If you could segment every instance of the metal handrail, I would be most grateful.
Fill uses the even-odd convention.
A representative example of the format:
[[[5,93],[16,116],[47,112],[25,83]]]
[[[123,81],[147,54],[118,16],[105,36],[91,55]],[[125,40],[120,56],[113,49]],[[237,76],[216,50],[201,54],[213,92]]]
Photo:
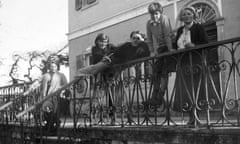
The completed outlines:
[[[127,65],[131,65],[141,62],[149,60],[156,58],[160,58],[161,57],[174,55],[194,50],[205,49],[205,48],[218,46],[228,43],[237,42],[235,41],[240,41],[240,37],[235,37],[237,38],[233,38],[225,40],[220,41],[212,42],[206,44],[202,44],[194,47],[192,48],[176,50],[177,51],[166,52],[159,54],[156,56],[147,57],[141,58],[134,60],[132,60],[128,62],[121,64],[117,64],[112,67],[119,67]]]
[[[19,118],[25,114],[33,110],[46,101],[57,94],[58,94],[62,91],[64,90],[71,85],[75,83],[80,79],[82,78],[79,78],[81,77],[77,78],[73,80],[67,84],[63,86],[56,91],[46,96],[38,102],[33,105],[29,107],[25,110],[21,112],[16,115],[16,118]]]
[[[207,44],[200,45],[193,48],[180,50],[175,51],[171,52],[167,52],[162,54],[159,54],[158,56],[142,58],[141,59],[133,60],[129,62],[122,64],[115,65],[112,67],[123,67],[136,64],[136,63],[140,63],[146,61],[159,58],[162,57],[170,56],[183,53],[185,52],[189,52],[193,50],[197,50],[204,49],[211,47],[215,48],[216,47],[222,45],[231,43],[240,41],[240,37],[236,37],[238,38],[234,38],[226,40],[215,42],[214,42]],[[25,114],[33,110],[38,107],[38,106],[42,104],[50,98],[61,92],[61,91],[66,89],[68,87],[77,82],[81,77],[80,77],[73,80],[69,83],[65,85],[61,88],[57,90],[57,91],[53,93],[48,95],[38,102],[21,112],[16,115],[16,118],[19,118]]]

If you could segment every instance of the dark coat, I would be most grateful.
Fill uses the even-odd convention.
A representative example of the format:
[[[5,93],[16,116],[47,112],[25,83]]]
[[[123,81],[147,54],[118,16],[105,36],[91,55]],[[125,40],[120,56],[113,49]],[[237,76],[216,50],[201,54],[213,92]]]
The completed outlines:
[[[197,23],[194,23],[190,29],[191,41],[193,43],[196,45],[198,45],[208,43],[208,38],[203,26]],[[176,40],[175,44],[176,42],[176,45],[179,38],[183,31],[184,26],[180,27],[177,31]]]
[[[183,53],[181,58],[178,60],[179,64],[177,69],[176,82],[176,90],[174,99],[173,108],[176,111],[191,111],[194,103],[195,105],[194,99],[197,99],[197,103],[198,105],[200,101],[207,99],[205,97],[205,90],[203,82],[203,77],[201,54],[201,50],[197,50],[191,53],[192,59],[191,58],[193,67],[191,67],[190,62],[190,54],[189,52]],[[197,45],[208,43],[208,40],[207,35],[202,25],[198,24],[193,24],[191,28],[190,29],[191,38],[191,42]],[[180,27],[177,32],[176,41],[177,42],[182,32],[184,27]],[[190,73],[191,70],[193,70],[193,73]],[[198,92],[198,88],[199,90],[199,95]]]
[[[143,57],[149,56],[150,54],[150,52],[148,46],[145,42],[141,42],[138,46],[134,46],[130,43],[132,42],[127,42],[116,48],[116,50],[112,53],[114,53],[111,58],[113,64],[120,64],[125,63],[132,60]]]
[[[116,70],[111,67],[111,65],[120,64],[122,64],[135,59],[148,56],[150,55],[150,52],[148,46],[145,42],[141,42],[138,46],[134,46],[129,42],[127,42],[117,47],[110,45],[104,50],[97,47],[93,47],[92,50],[92,63],[93,65],[103,60],[104,61],[106,61],[102,58],[105,56],[109,56],[110,54],[111,63],[109,64],[109,68],[108,68],[103,71],[104,77],[112,77],[115,73]]]
[[[96,46],[93,46],[91,50],[92,57],[91,60],[91,64],[95,64],[102,60],[103,57],[109,54],[113,51],[114,51],[115,47],[111,44],[110,44],[104,49],[102,49]]]

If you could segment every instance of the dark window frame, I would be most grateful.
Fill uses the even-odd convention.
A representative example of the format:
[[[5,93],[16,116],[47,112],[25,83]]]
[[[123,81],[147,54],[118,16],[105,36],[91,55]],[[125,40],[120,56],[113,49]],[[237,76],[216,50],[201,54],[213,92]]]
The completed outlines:
[[[83,5],[82,6],[83,3],[82,2],[84,1],[80,0],[75,0],[75,10],[79,10],[82,9]]]
[[[96,0],[87,0],[87,4],[89,5],[94,3],[98,1]]]
[[[99,1],[97,0],[75,0],[75,10],[77,10],[77,11],[85,9],[94,5]]]

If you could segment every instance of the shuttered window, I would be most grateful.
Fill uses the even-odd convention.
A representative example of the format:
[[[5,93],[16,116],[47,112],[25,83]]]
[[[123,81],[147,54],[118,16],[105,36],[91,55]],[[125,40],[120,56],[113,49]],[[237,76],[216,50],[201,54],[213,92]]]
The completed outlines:
[[[86,8],[90,6],[91,6],[97,2],[97,0],[75,0],[75,9],[78,10]]]
[[[96,2],[96,0],[87,0],[87,4],[92,4]]]
[[[82,0],[75,0],[75,8],[76,10],[80,10],[82,7]]]

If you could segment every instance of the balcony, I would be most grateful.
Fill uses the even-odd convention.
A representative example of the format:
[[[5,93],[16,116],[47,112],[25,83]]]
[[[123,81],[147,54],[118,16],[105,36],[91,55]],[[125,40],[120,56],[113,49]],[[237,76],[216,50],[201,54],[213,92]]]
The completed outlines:
[[[14,143],[34,142],[38,141],[52,143],[61,141],[61,143],[91,143],[96,142],[129,143],[133,142],[144,143],[172,143],[176,144],[183,143],[240,143],[240,119],[239,90],[240,74],[239,67],[240,38],[231,39],[207,44],[190,49],[186,49],[162,54],[155,57],[149,57],[136,60],[120,65],[113,66],[115,71],[106,73],[98,74],[94,76],[82,76],[75,79],[58,91],[40,99],[40,89],[36,89],[27,95],[21,94],[29,88],[30,84],[24,84],[8,86],[0,88],[0,98],[2,103],[0,107],[1,123],[0,128],[2,132],[0,135],[2,142]],[[61,95],[58,98],[60,106],[58,110],[57,115],[61,121],[60,126],[54,131],[44,128],[44,123],[42,117],[41,104],[57,95]],[[168,79],[165,93],[160,105],[152,105],[148,103],[152,96],[153,90],[158,77],[164,76]],[[159,60],[169,62],[164,68],[169,69],[168,73],[162,73],[156,76],[156,70],[160,66],[155,63]]]

